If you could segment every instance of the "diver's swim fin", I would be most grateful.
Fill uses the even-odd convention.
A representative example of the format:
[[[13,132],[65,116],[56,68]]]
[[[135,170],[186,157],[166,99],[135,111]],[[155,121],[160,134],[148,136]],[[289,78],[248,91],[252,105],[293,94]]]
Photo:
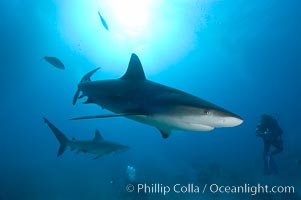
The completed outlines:
[[[269,166],[269,156],[266,156],[264,159],[264,175],[270,175],[271,174]]]
[[[279,170],[278,172],[278,166],[274,160],[273,157],[270,157],[269,162],[269,167],[271,174],[278,174]]]
[[[264,160],[264,175],[267,175],[278,174],[278,167],[275,161],[274,160],[271,156],[266,156],[266,158]]]

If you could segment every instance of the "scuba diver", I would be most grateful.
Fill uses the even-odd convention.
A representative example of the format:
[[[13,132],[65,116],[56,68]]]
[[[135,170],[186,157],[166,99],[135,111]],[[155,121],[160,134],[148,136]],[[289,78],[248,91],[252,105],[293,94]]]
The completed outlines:
[[[264,145],[263,160],[264,158],[264,173],[265,175],[278,174],[278,168],[273,158],[274,155],[278,154],[283,151],[283,142],[281,136],[283,133],[283,131],[280,127],[276,119],[272,116],[267,114],[263,114],[261,117],[260,121],[257,125],[257,128],[255,134],[263,139]],[[270,149],[272,145],[275,149],[270,153]]]

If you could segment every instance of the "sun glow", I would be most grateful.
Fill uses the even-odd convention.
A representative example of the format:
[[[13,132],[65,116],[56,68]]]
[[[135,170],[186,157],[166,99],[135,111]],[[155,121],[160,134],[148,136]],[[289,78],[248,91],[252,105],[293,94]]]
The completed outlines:
[[[193,1],[188,2],[184,1],[144,0],[78,0],[70,2],[57,0],[60,16],[59,24],[63,36],[76,52],[77,50],[92,63],[96,66],[109,66],[106,68],[102,68],[102,70],[120,74],[124,71],[131,53],[136,53],[140,58],[147,73],[157,73],[158,69],[162,69],[170,65],[175,62],[188,52],[193,45],[193,19],[199,20],[198,16],[191,17],[189,13],[194,7]],[[97,12],[99,12],[108,25],[108,31],[104,27]]]
[[[135,0],[126,0],[120,1],[116,0],[112,0],[108,2],[108,6],[111,11],[112,15],[118,24],[122,29],[127,29],[141,31],[145,30],[149,25],[150,21],[151,2],[148,0],[149,1]]]
[[[151,20],[150,16],[153,11],[152,8],[154,7],[155,3],[148,0],[122,0],[124,1],[116,0],[107,1],[107,8],[112,21],[114,22],[112,25],[112,36],[115,42],[116,42],[116,46],[120,46],[120,47],[124,46],[129,47],[133,49],[133,51],[138,52],[142,50],[149,41],[147,40],[151,39],[149,33],[150,33],[149,28],[151,25]]]

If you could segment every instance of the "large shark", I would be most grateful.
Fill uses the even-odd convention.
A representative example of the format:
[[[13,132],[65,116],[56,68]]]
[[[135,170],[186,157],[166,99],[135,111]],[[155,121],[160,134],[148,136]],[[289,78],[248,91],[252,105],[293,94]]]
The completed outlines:
[[[73,99],[73,105],[80,98],[87,96],[87,100],[83,103],[94,103],[108,110],[114,112],[114,114],[110,114],[72,118],[73,120],[84,119],[124,116],[142,123],[156,127],[161,133],[163,138],[167,138],[170,134],[172,130],[201,131],[209,131],[219,127],[233,127],[239,125],[243,122],[242,118],[235,114],[200,98],[184,92],[146,79],[143,68],[137,54],[132,54],[126,73],[121,78],[109,80],[91,81],[90,77],[98,70],[98,68],[88,73],[83,77],[78,85],[78,89]],[[83,94],[80,96],[80,91]]]
[[[96,128],[94,139],[85,141],[81,140],[77,140],[74,138],[70,140],[56,127],[47,119],[43,118],[45,123],[47,124],[52,131],[56,137],[60,144],[60,146],[57,155],[58,156],[62,155],[66,149],[68,145],[71,149],[71,151],[76,150],[78,151],[76,152],[82,152],[87,153],[94,154],[97,156],[93,159],[96,159],[105,155],[111,154],[128,150],[129,148],[130,147],[126,146],[109,141],[105,140],[104,140],[99,131]]]

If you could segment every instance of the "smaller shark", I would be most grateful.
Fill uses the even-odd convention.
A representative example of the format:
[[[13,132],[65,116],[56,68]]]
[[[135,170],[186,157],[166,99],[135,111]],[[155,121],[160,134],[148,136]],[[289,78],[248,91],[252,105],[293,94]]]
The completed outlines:
[[[87,153],[94,154],[97,156],[93,159],[96,159],[106,155],[125,151],[129,149],[129,147],[124,145],[118,144],[110,141],[104,140],[99,131],[96,128],[94,139],[85,141],[81,140],[77,140],[73,137],[71,141],[56,127],[47,119],[43,117],[44,121],[49,127],[52,131],[56,137],[60,144],[60,146],[57,155],[58,156],[62,155],[68,146],[70,147],[72,151],[76,149],[78,153],[81,152]]]

